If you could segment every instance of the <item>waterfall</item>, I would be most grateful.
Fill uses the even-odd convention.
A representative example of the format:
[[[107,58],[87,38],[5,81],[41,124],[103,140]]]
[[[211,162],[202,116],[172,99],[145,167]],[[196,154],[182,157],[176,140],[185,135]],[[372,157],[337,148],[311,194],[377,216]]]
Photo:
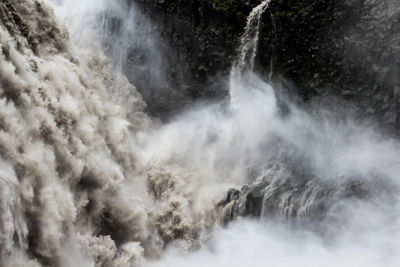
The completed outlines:
[[[251,11],[247,18],[246,27],[245,25],[244,31],[240,39],[240,44],[236,62],[234,64],[234,68],[240,71],[244,70],[248,70],[252,71],[254,68],[254,63],[257,52],[259,38],[260,32],[261,21],[262,15],[268,7],[271,1],[272,0],[265,0],[262,2]]]
[[[53,14],[47,3],[34,0],[15,1],[7,0],[0,3],[0,159],[0,262],[1,266],[90,266],[106,264],[126,266],[136,258],[140,258],[143,250],[137,242],[149,239],[151,230],[147,227],[145,207],[124,193],[123,183],[134,182],[137,192],[145,192],[146,188],[137,175],[133,133],[146,126],[150,120],[142,111],[145,105],[135,88],[119,73],[115,71],[96,43],[89,49],[75,45],[68,37],[68,32]],[[79,244],[86,254],[81,253],[75,244]]]
[[[273,87],[253,72],[260,32],[262,14],[267,10],[270,1],[263,1],[249,14],[230,77],[230,101],[200,104],[165,123],[150,119],[143,111],[146,105],[142,97],[122,73],[119,64],[125,64],[125,52],[135,35],[112,43],[111,24],[96,26],[98,16],[85,17],[87,9],[107,16],[98,0],[85,1],[69,0],[71,10],[77,12],[63,18],[56,17],[46,0],[2,0],[0,7],[0,265],[17,267],[70,266],[84,267],[221,266],[357,266],[368,267],[399,266],[400,226],[400,141],[381,135],[349,118],[323,116],[331,111],[319,108],[309,113],[285,98],[280,100],[288,111],[283,113]],[[129,19],[132,14],[117,4],[121,1],[111,1],[115,17],[126,23],[123,31],[130,32],[134,27]],[[111,60],[105,54],[104,47],[111,49]],[[142,34],[150,34],[153,30],[143,29]],[[157,40],[148,42],[149,50]],[[99,21],[110,23],[108,16]],[[156,58],[149,66],[159,65]],[[51,0],[59,4],[68,0]],[[105,26],[106,32],[97,28]]]
[[[276,101],[274,93],[271,87],[262,84],[254,85],[254,72],[253,74],[255,59],[257,53],[260,31],[262,15],[270,4],[271,0],[265,0],[255,7],[252,10],[248,16],[244,31],[239,40],[239,46],[236,59],[233,63],[232,69],[230,73],[230,100],[232,108],[237,108],[237,104],[241,102],[241,99],[255,97],[256,90],[260,90],[264,92],[264,97],[268,95],[268,100],[265,102],[269,104],[270,112],[276,108]]]
[[[336,174],[331,174],[329,179],[323,177],[327,172],[317,173],[307,160],[310,156],[306,147],[298,147],[293,140],[282,139],[280,133],[274,141],[279,148],[269,145],[270,153],[266,153],[265,162],[258,165],[265,167],[256,178],[250,179],[248,184],[241,189],[230,189],[219,204],[221,215],[220,219],[224,224],[236,218],[244,216],[254,216],[263,219],[272,219],[298,226],[306,227],[312,225],[319,229],[326,217],[333,216],[330,211],[336,209],[335,204],[352,197],[366,197],[374,194],[365,188],[372,187],[381,188],[386,186],[378,185],[376,181],[362,181],[354,179],[349,173],[347,179],[338,178]],[[265,115],[264,120],[266,124],[270,123],[277,127],[276,122],[280,120],[279,115],[279,108],[274,90],[267,83],[261,82],[254,72],[254,67],[260,33],[262,16],[269,6],[272,0],[267,0],[254,7],[248,16],[244,31],[240,38],[238,53],[230,75],[230,108],[238,113],[249,112],[256,110]],[[275,15],[271,13],[272,33],[272,50],[269,79],[271,80],[274,70],[275,50],[273,43],[276,38],[276,22]],[[296,114],[292,115],[298,117],[300,111],[290,103],[288,99],[279,100]],[[317,123],[308,119],[297,117],[304,125]],[[258,105],[257,109],[243,107],[244,102],[247,105]],[[319,231],[326,231],[333,225],[330,225]],[[316,131],[309,134],[314,136],[320,134]],[[336,179],[340,180],[333,183],[330,179]],[[270,158],[269,154],[277,154]],[[302,140],[306,143],[311,140]],[[264,108],[261,112],[260,106]]]

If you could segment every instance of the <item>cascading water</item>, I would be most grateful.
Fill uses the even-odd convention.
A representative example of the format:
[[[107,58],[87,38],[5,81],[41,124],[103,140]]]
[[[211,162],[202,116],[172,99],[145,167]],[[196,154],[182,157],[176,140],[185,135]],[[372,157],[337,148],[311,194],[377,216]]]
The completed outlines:
[[[240,39],[240,43],[237,61],[234,65],[234,69],[236,69],[239,71],[244,70],[248,70],[252,71],[254,68],[254,63],[257,52],[260,30],[261,23],[261,19],[262,15],[268,7],[271,1],[272,0],[264,0],[257,6],[252,10],[247,18],[246,27],[245,25],[244,32]]]
[[[221,203],[223,207],[222,214],[222,221],[226,222],[238,216],[252,215],[264,217],[279,217],[286,221],[293,221],[297,223],[310,224],[309,220],[314,221],[321,220],[331,207],[332,203],[336,202],[338,197],[343,199],[344,191],[351,195],[353,193],[349,188],[353,182],[339,182],[335,185],[320,179],[304,161],[301,157],[306,157],[303,151],[299,151],[286,140],[277,137],[275,141],[279,144],[279,148],[268,147],[280,156],[274,155],[274,159],[264,158],[265,162],[259,166],[267,164],[267,168],[261,172],[259,177],[251,184],[240,191],[238,190],[229,191],[225,198]],[[230,84],[231,108],[239,113],[252,112],[247,110],[248,102],[245,102],[246,107],[241,106],[246,98],[252,103],[256,103],[255,98],[262,99],[260,105],[264,105],[265,113],[268,109],[268,115],[264,119],[279,120],[279,111],[273,89],[260,80],[256,86],[254,82],[257,78],[254,72],[254,62],[257,52],[262,16],[272,1],[263,1],[250,12],[244,31],[240,39],[240,45],[238,54],[230,75]],[[273,30],[276,24],[272,14]]]
[[[240,100],[247,97],[256,97],[252,88],[255,86],[250,83],[253,78],[254,65],[257,52],[262,16],[270,4],[271,0],[265,0],[255,7],[250,13],[247,18],[246,25],[239,41],[239,47],[236,59],[233,63],[233,66],[230,75],[230,89],[231,105],[234,109],[236,104],[242,101]],[[270,94],[270,100],[265,104],[270,103],[271,112],[275,107],[274,98],[272,90],[266,86],[260,84],[258,89]]]
[[[78,47],[72,44],[64,27],[60,26],[47,5],[39,1],[4,1],[0,3],[1,19],[0,31],[1,123],[1,220],[1,266],[87,266],[103,263],[126,265],[136,257],[140,257],[141,251],[137,243],[127,243],[126,249],[116,247],[117,239],[136,240],[149,238],[144,207],[128,197],[120,185],[124,180],[137,181],[136,188],[138,194],[146,188],[137,176],[135,169],[135,157],[131,132],[144,127],[149,119],[142,112],[144,104],[134,87],[120,74],[113,71],[107,59],[95,47],[91,50]],[[110,231],[117,226],[121,229],[125,229],[124,234],[110,237]],[[74,244],[82,244],[89,256],[83,256]]]
[[[73,0],[55,1],[56,12],[69,27],[70,33],[54,15],[46,2],[35,0],[4,0],[0,5],[0,251],[1,266],[147,266],[275,266],[357,266],[368,267],[399,266],[400,259],[397,249],[400,245],[399,195],[400,147],[398,140],[385,138],[351,120],[324,117],[324,110],[315,110],[321,117],[311,116],[286,100],[287,112],[282,116],[273,88],[253,72],[262,15],[267,9],[270,1],[261,2],[250,14],[240,42],[239,53],[230,76],[230,102],[196,106],[166,124],[152,122],[142,111],[145,105],[141,97],[117,68],[123,53],[108,53],[114,60],[108,60],[102,51],[103,31],[95,26],[99,15],[105,15],[106,1],[86,2],[82,6]],[[118,7],[120,1],[112,1],[114,16],[126,20],[132,13]],[[261,217],[258,221],[242,218],[246,216]],[[216,222],[227,223],[232,220],[225,229]]]

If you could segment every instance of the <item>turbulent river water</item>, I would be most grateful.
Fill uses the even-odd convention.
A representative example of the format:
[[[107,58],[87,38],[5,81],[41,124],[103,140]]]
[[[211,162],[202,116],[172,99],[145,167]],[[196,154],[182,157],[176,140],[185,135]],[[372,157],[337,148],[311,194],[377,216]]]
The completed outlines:
[[[166,124],[151,119],[143,112],[145,104],[140,95],[120,71],[129,46],[145,42],[155,61],[147,65],[159,74],[161,61],[157,60],[157,38],[151,35],[151,22],[133,6],[117,0],[78,1],[74,0],[5,0],[0,3],[0,244],[1,266],[163,266],[167,267],[192,266],[349,266],[371,267],[400,266],[400,228],[400,142],[364,126],[349,114],[327,109],[317,105],[306,109],[298,107],[254,71],[262,13],[268,12],[269,1],[261,2],[250,14],[238,47],[239,51],[229,79],[230,97],[221,103],[195,105]],[[110,35],[111,17],[120,19],[120,34]]]

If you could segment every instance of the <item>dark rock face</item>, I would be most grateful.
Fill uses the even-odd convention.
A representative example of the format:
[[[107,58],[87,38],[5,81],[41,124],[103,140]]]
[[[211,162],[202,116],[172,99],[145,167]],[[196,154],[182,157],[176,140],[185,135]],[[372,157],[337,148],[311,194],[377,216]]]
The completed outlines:
[[[264,174],[260,176],[247,186],[245,186],[240,190],[232,189],[228,191],[224,198],[218,205],[221,209],[222,222],[226,223],[239,216],[266,217],[281,219],[285,221],[295,220],[300,223],[321,220],[328,210],[330,206],[339,195],[339,188],[320,179],[299,173],[293,170],[287,164],[275,162],[271,163],[270,167],[265,170]]]
[[[328,230],[324,228],[324,222],[329,221],[328,225],[342,219],[340,214],[346,210],[346,203],[375,199],[384,196],[389,196],[392,189],[383,177],[375,176],[371,179],[362,179],[358,177],[338,177],[334,179],[324,179],[324,177],[317,177],[309,171],[304,170],[300,171],[297,166],[293,166],[289,163],[285,163],[279,160],[271,162],[261,175],[239,190],[235,189],[228,190],[223,198],[217,205],[220,216],[220,221],[223,226],[238,217],[268,218],[268,220],[275,220],[295,226],[310,227],[308,228],[324,233]]]
[[[361,118],[373,123],[378,122],[382,129],[397,134],[400,127],[399,107],[400,95],[400,23],[400,3],[395,0],[340,0],[336,1],[322,0],[273,0],[264,14],[256,63],[256,71],[276,84],[288,81],[295,89],[295,93],[305,104],[320,105],[329,110],[352,110]],[[238,43],[248,14],[260,1],[192,0],[188,1],[156,0],[136,0],[139,4],[152,18],[170,48],[172,65],[182,67],[170,69],[178,94],[191,101],[199,99],[219,99],[228,93],[224,79],[228,76],[237,52]],[[238,216],[270,217],[303,223],[322,222],[333,208],[332,204],[341,199],[360,199],[378,196],[383,189],[381,185],[360,183],[358,177],[348,177],[336,184],[329,183],[322,177],[314,177],[311,172],[298,171],[284,160],[272,164],[265,174],[254,180],[249,178],[249,184],[241,189],[230,189],[219,205],[222,223],[226,223]]]
[[[364,0],[338,1],[315,0],[313,1],[273,1],[271,8],[271,14],[264,14],[263,40],[260,46],[259,63],[263,72],[270,72],[270,62],[273,61],[273,71],[276,76],[281,76],[294,82],[298,89],[298,93],[303,99],[308,100],[317,97],[332,94],[351,102],[363,117],[372,116],[378,116],[380,122],[391,127],[399,127],[398,112],[399,64],[400,29],[398,22],[400,11],[400,4],[395,1],[368,1]]]
[[[236,54],[238,40],[245,24],[246,18],[254,5],[258,4],[256,0],[246,1],[242,0],[226,1],[217,1],[183,0],[175,1],[167,0],[163,1],[155,0],[136,0],[135,3],[139,9],[149,17],[160,35],[160,39],[168,48],[165,54],[167,69],[166,79],[168,80],[169,96],[163,99],[162,96],[157,99],[158,103],[154,104],[154,98],[146,95],[146,83],[142,87],[138,82],[132,81],[141,92],[149,106],[148,111],[153,115],[165,117],[181,109],[196,100],[218,100],[223,98],[228,94],[228,90],[226,81]]]
[[[400,86],[399,74],[400,50],[399,2],[393,0],[384,1],[370,0],[341,0],[337,1],[319,0],[305,0],[299,1],[277,0],[271,2],[269,9],[263,14],[263,23],[257,60],[258,70],[267,80],[271,71],[275,81],[289,80],[295,86],[297,95],[306,101],[328,95],[333,95],[350,102],[363,117],[378,117],[379,121],[390,128],[398,128],[400,124],[398,113]],[[213,0],[202,1],[198,0],[183,1],[161,0],[136,0],[139,6],[151,17],[162,37],[169,46],[169,55],[167,60],[170,64],[169,72],[172,83],[170,87],[183,99],[182,104],[175,105],[172,109],[178,109],[194,99],[219,99],[227,94],[226,79],[236,54],[238,40],[245,24],[246,17],[254,6],[261,1],[235,0],[231,1]]]

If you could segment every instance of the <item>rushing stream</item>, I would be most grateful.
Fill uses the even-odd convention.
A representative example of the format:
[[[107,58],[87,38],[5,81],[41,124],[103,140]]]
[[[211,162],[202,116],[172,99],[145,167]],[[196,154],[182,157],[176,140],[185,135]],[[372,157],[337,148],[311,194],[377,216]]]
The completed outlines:
[[[51,266],[116,266],[171,267],[208,266],[263,266],[282,267],[323,266],[380,267],[400,265],[400,193],[400,144],[398,140],[378,134],[374,129],[365,127],[350,116],[319,107],[305,110],[278,92],[254,70],[262,18],[272,1],[263,1],[250,12],[229,79],[229,99],[216,103],[195,105],[166,123],[151,119],[143,112],[145,105],[140,94],[121,72],[129,46],[146,44],[155,61],[145,67],[154,68],[155,76],[162,84],[162,61],[157,55],[157,37],[152,35],[150,19],[122,1],[90,0],[39,1],[35,0],[4,0],[0,5],[0,246],[1,266],[24,267]],[[109,14],[120,19],[123,39],[117,34],[109,36],[112,21],[106,19]],[[134,21],[141,21],[140,28]]]

